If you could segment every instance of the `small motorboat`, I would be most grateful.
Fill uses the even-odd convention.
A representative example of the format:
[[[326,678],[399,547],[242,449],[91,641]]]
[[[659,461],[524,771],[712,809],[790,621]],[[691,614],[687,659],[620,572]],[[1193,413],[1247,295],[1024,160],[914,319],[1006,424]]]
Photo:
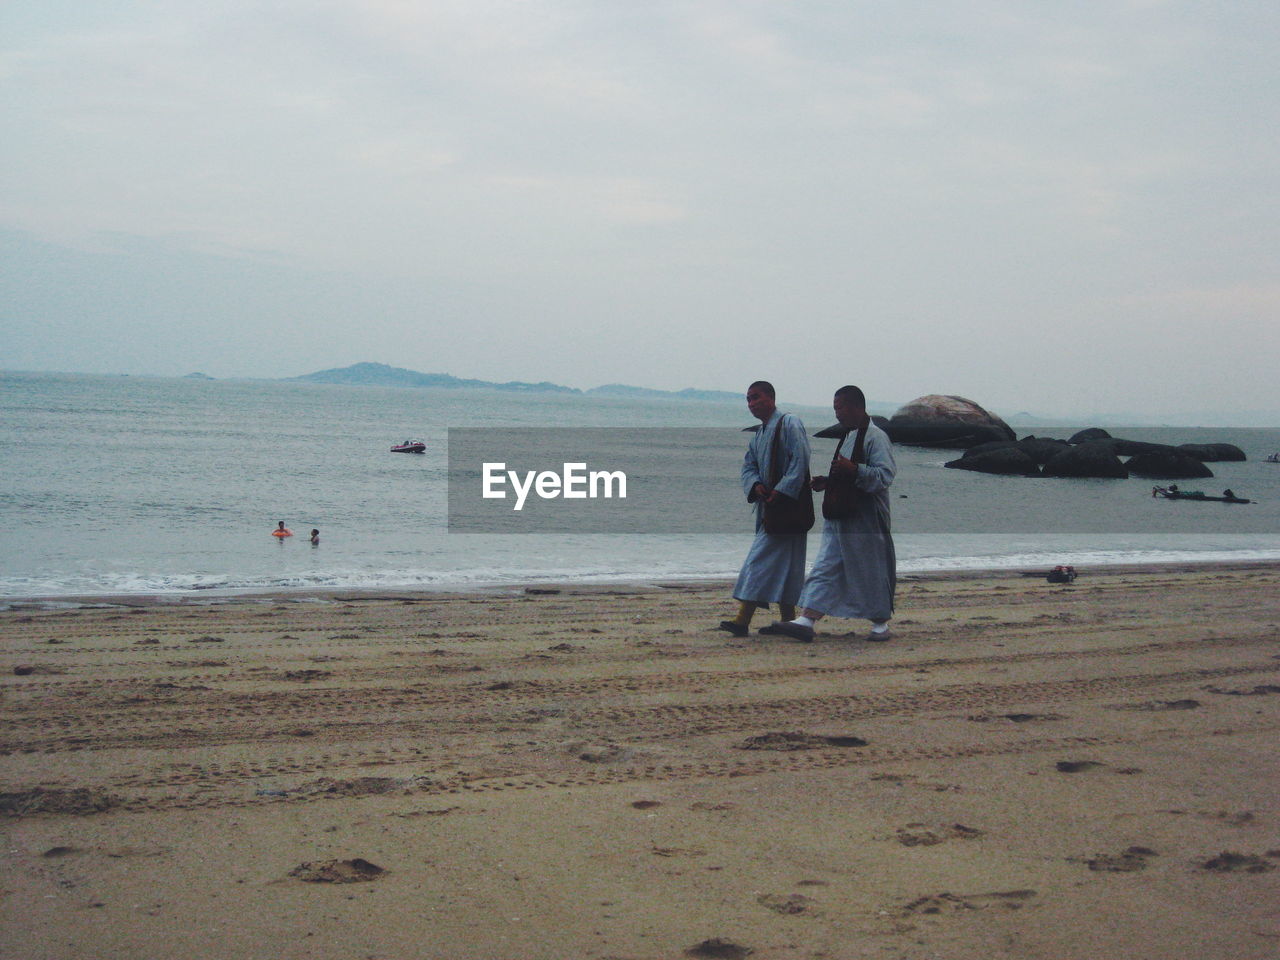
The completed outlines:
[[[421,440],[405,440],[401,443],[390,447],[390,452],[422,454],[425,453],[426,444]]]
[[[1224,491],[1224,495],[1220,496],[1207,495],[1201,491],[1183,491],[1173,487],[1166,488],[1157,486],[1153,488],[1153,496],[1159,496],[1173,500],[1183,500],[1234,503],[1245,504],[1253,503],[1253,501],[1245,498],[1238,497],[1230,490]]]

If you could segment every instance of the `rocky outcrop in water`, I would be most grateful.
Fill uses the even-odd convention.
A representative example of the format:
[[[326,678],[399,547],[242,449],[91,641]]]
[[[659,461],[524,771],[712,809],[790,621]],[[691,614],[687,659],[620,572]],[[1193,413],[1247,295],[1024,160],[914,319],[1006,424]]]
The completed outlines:
[[[1243,450],[1234,444],[1224,443],[1196,444],[1187,443],[1178,445],[1177,449],[1185,452],[1204,462],[1244,462],[1247,458]]]
[[[1104,478],[1125,479],[1130,475],[1126,467],[1106,441],[1092,441],[1068,447],[1044,465],[1044,476],[1068,478]]]
[[[1110,439],[1110,435],[1106,430],[1096,427],[1092,427],[1079,431],[1066,441],[1072,444],[1078,444],[1100,439]]]
[[[1213,472],[1199,459],[1186,452],[1173,447],[1159,450],[1145,452],[1131,458],[1126,465],[1131,475],[1149,479],[1167,479],[1172,480],[1205,478],[1214,477]]]
[[[1234,444],[1218,443],[1171,445],[1113,437],[1105,430],[1097,426],[1078,431],[1068,440],[1031,436],[1018,440],[1013,430],[1001,419],[967,398],[949,395],[925,395],[903,406],[882,426],[895,444],[965,450],[963,455],[946,463],[944,467],[999,475],[1123,479],[1134,476],[1150,479],[1194,479],[1214,476],[1204,462],[1246,460],[1244,452]],[[839,426],[820,432],[817,436],[839,435]]]
[[[1014,442],[997,446],[984,444],[985,449],[978,452],[967,452],[965,456],[946,463],[944,467],[999,475],[1040,476],[1040,465]]]
[[[1003,420],[967,398],[948,395],[927,395],[916,399],[900,408],[888,422],[885,428],[891,440],[896,443],[959,449],[966,449],[988,441],[1016,440],[1016,434]]]
[[[945,464],[949,468],[971,470],[979,472],[1008,475],[1040,476],[1042,467],[1059,454],[1072,448],[1066,441],[1029,436],[1017,441],[992,441],[969,448],[962,457]]]

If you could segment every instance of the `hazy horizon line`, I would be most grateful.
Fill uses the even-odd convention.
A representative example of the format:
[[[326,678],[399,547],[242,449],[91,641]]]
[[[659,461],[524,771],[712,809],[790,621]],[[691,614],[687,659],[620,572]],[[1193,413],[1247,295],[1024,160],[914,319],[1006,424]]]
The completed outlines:
[[[1091,412],[1072,417],[1022,410],[1012,414],[1002,414],[983,406],[1013,426],[1108,426],[1267,429],[1280,428],[1280,412],[1261,410],[1246,410],[1229,414],[1224,411],[1210,410],[1197,415],[1185,410],[1166,414],[1145,414],[1130,412]],[[303,379],[314,373],[345,369],[364,363],[372,363],[416,373],[423,372],[372,361],[358,361],[343,367],[330,367],[308,373],[277,377],[247,376],[214,376],[196,370],[184,374],[0,368],[0,373],[102,377],[106,378],[203,379],[214,382],[308,382],[323,386],[357,387],[375,386],[394,389],[484,390],[487,386],[421,386],[399,384],[328,383]],[[614,382],[586,388],[574,387],[547,380],[511,380],[507,381],[479,381],[483,384],[521,383],[538,384],[545,383],[586,396],[604,387],[619,386],[653,391],[674,397],[681,391]],[[868,409],[898,409],[911,401],[889,401],[868,398]],[[824,404],[800,401],[784,401],[779,405],[824,409]],[[690,386],[682,389],[708,393],[732,393],[723,389]],[[729,399],[701,398],[691,402],[729,404]],[[450,376],[460,380],[474,380],[439,371],[433,371],[424,375]],[[1232,423],[1222,418],[1236,416],[1250,422]],[[1177,422],[1176,417],[1190,418],[1196,422]]]

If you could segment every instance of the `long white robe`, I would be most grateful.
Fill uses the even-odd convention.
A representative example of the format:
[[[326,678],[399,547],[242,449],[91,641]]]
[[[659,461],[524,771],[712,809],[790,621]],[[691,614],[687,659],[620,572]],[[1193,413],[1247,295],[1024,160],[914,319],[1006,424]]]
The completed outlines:
[[[772,471],[772,449],[774,434],[778,433],[782,476],[774,489],[793,498],[798,496],[809,471],[810,446],[803,423],[796,416],[775,411],[754,435],[745,454],[741,475],[742,485],[749,502],[755,502],[755,536],[734,588],[733,597],[741,601],[796,604],[803,586],[807,535],[772,535],[763,530],[763,503],[756,501],[753,492],[755,485],[761,482],[767,489]]]
[[[799,606],[841,618],[863,618],[878,621],[889,619],[893,614],[896,585],[896,555],[890,527],[889,488],[897,472],[890,440],[873,422],[868,428],[864,443],[865,463],[859,465],[855,486],[868,494],[858,515],[845,519],[823,521],[822,543],[799,600]],[[851,457],[857,434],[851,431],[841,448],[842,456]]]

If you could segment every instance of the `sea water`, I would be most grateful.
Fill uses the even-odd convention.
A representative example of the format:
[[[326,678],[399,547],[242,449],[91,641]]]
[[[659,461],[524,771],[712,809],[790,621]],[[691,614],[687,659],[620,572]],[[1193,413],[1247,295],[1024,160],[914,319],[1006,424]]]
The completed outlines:
[[[214,594],[289,589],[457,588],[554,582],[666,581],[734,577],[749,544],[753,518],[738,489],[737,473],[751,420],[743,404],[496,391],[342,386],[283,381],[230,381],[0,372],[0,598],[112,594]],[[1280,466],[1262,459],[1280,447],[1280,429],[1116,428],[1114,434],[1154,442],[1229,442],[1247,451],[1247,462],[1210,464],[1215,479],[1183,483],[1215,495],[1228,486],[1257,504],[1199,504],[1152,499],[1150,480],[1053,480],[996,477],[944,469],[955,452],[896,446],[899,474],[892,490],[900,571],[1199,560],[1280,559]],[[687,429],[708,438],[706,472],[741,519],[722,532],[636,534],[461,534],[448,532],[448,436],[451,428]],[[831,411],[785,405],[815,431],[834,422]],[[409,437],[426,441],[425,455],[390,453],[390,446]],[[815,472],[821,472],[834,441],[813,440]],[[1018,431],[1067,438],[1077,427]],[[296,536],[282,541],[269,535],[282,519]],[[664,451],[654,449],[653,470],[662,473]],[[494,449],[495,463],[512,458],[513,450]],[[308,542],[312,528],[320,529],[319,545]]]

